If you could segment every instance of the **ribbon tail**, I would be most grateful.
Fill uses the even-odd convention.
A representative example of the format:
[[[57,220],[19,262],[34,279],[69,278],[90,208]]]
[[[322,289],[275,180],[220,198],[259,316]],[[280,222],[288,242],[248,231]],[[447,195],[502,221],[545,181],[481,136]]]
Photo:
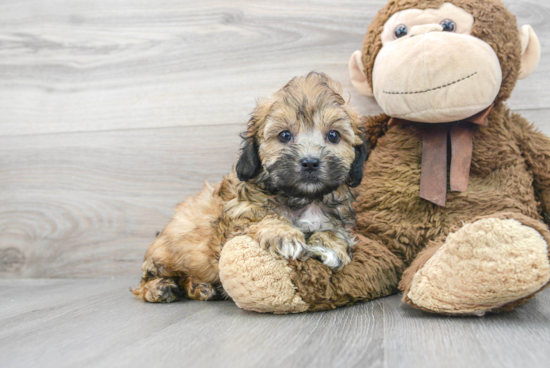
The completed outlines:
[[[473,129],[469,126],[459,124],[451,129],[450,135],[451,139],[451,149],[452,153],[450,175],[450,191],[463,192],[467,191],[469,179],[473,147]]]
[[[430,129],[422,132],[423,145],[422,152],[421,174],[420,185],[420,197],[436,204],[444,207],[446,202],[447,186],[447,141],[448,131],[445,129]]]

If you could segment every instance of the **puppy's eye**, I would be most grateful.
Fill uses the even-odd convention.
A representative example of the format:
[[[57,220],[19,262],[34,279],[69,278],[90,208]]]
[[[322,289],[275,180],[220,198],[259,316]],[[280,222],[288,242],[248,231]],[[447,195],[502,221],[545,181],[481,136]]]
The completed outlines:
[[[331,130],[326,136],[328,141],[334,144],[336,144],[340,142],[341,137],[339,132],[334,130]]]
[[[455,22],[449,19],[445,19],[447,20],[443,20],[440,24],[443,28],[443,31],[448,32],[453,32],[456,30],[456,26]]]
[[[288,131],[281,131],[283,132],[279,133],[278,138],[281,143],[289,143],[292,138],[292,134]]]
[[[395,36],[396,38],[400,38],[406,36],[408,33],[408,29],[406,25],[402,24],[397,26],[395,32]]]

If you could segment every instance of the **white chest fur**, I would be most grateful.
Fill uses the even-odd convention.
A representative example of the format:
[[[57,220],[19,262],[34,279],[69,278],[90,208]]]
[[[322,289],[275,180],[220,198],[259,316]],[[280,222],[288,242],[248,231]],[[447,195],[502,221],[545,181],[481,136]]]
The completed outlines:
[[[290,221],[303,232],[328,231],[334,228],[325,213],[326,209],[317,203],[313,203],[299,210],[293,211],[286,209],[279,213]]]

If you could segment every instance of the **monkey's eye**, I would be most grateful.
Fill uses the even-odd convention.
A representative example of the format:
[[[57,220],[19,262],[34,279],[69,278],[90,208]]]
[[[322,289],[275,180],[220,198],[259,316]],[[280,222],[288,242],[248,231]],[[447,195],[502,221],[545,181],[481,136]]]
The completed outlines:
[[[443,20],[440,24],[443,28],[443,31],[448,32],[453,32],[456,30],[456,26],[455,22],[449,19],[445,19],[447,20]]]
[[[336,144],[340,142],[341,137],[339,132],[334,130],[331,130],[327,135],[327,140],[334,144]]]
[[[397,27],[395,31],[395,36],[396,38],[400,38],[406,36],[408,33],[408,29],[406,25],[402,24],[398,26]]]
[[[278,138],[281,143],[289,143],[292,138],[292,134],[288,131],[285,130],[280,133],[279,132]]]

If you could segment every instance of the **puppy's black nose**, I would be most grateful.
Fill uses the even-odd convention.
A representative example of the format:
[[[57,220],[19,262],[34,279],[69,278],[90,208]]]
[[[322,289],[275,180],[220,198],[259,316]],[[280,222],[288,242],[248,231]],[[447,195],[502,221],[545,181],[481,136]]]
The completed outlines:
[[[320,165],[320,160],[316,158],[304,158],[300,160],[300,163],[303,171],[312,172],[317,171]]]

